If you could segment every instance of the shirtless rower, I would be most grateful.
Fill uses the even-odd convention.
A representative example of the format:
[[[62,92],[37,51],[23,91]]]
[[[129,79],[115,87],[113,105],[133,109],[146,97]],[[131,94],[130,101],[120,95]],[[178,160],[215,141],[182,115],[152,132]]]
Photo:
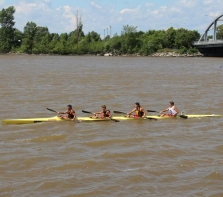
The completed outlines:
[[[140,105],[140,103],[136,102],[135,104],[135,108],[131,111],[128,113],[127,114],[128,116],[126,117],[138,118],[145,117],[146,116],[146,112]],[[135,112],[135,115],[132,115],[133,112]]]
[[[76,115],[74,110],[72,109],[72,105],[67,105],[68,108],[66,112],[56,112],[59,114],[67,114],[65,115],[60,115],[60,118],[63,119],[70,120],[74,121],[76,119]]]
[[[112,116],[110,112],[110,110],[107,110],[105,105],[100,106],[102,107],[102,111],[94,113],[94,116],[91,118],[111,118]]]

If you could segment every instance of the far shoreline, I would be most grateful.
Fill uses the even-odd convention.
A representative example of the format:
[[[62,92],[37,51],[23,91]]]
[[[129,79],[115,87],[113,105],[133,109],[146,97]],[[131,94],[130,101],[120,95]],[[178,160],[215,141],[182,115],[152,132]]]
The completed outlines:
[[[16,55],[33,56],[83,56],[81,57],[89,56],[96,57],[94,56],[103,57],[170,57],[175,58],[180,57],[178,58],[185,57],[216,57],[214,56],[204,56],[204,55],[200,53],[188,54],[182,54],[174,52],[157,52],[150,55],[131,54],[123,54],[119,55],[110,53],[94,54],[85,54],[81,55],[75,54],[69,54],[65,55],[59,54],[36,54],[20,53],[10,52],[8,53],[1,53],[0,55],[12,55],[18,56]]]

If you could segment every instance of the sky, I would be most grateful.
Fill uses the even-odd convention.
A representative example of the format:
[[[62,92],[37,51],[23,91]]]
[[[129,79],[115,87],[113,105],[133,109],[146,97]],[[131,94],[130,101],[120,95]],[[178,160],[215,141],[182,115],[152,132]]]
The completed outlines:
[[[68,33],[76,29],[76,13],[78,12],[83,24],[83,30],[85,34],[89,32],[94,31],[100,34],[102,38],[108,33],[110,34],[110,29],[113,36],[116,32],[119,36],[124,25],[128,25],[137,26],[137,31],[160,30],[168,29],[171,26],[175,28],[184,28],[192,30],[196,30],[200,33],[203,33],[211,22],[218,16],[223,13],[223,0],[0,0],[0,10],[1,10],[10,6],[14,6],[16,10],[15,16],[16,28],[22,31],[27,22],[35,22],[39,26],[47,27],[51,33]]]

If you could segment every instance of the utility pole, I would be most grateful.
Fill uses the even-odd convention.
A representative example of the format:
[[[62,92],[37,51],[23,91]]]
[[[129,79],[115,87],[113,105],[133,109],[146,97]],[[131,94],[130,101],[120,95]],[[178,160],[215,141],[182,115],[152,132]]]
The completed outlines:
[[[107,37],[108,35],[108,26],[107,28]]]
[[[105,28],[104,30],[104,39],[105,37]]]
[[[110,39],[111,37],[111,25],[110,27]]]

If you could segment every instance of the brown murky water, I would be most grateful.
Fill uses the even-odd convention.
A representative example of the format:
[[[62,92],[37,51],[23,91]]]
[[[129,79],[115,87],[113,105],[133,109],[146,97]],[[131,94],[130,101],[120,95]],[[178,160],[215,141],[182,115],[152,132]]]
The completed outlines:
[[[86,123],[56,122],[27,125],[0,125],[0,196],[61,196],[65,197],[78,196],[88,197],[95,196],[117,196],[121,197],[154,196],[223,196],[223,118],[204,118],[202,119],[182,119],[151,121],[99,122]],[[127,112],[133,108],[136,101],[140,102],[145,109],[159,110],[166,108],[170,100],[174,100],[179,109],[184,111],[188,114],[223,114],[223,59],[215,58],[171,58],[91,57],[37,56],[0,56],[0,100],[1,108],[0,119],[15,118],[49,117],[56,115],[52,112],[46,111],[46,106],[60,112],[65,110],[67,104],[73,104],[78,116],[87,116],[80,110],[99,111],[102,104],[106,104],[109,109]]]

